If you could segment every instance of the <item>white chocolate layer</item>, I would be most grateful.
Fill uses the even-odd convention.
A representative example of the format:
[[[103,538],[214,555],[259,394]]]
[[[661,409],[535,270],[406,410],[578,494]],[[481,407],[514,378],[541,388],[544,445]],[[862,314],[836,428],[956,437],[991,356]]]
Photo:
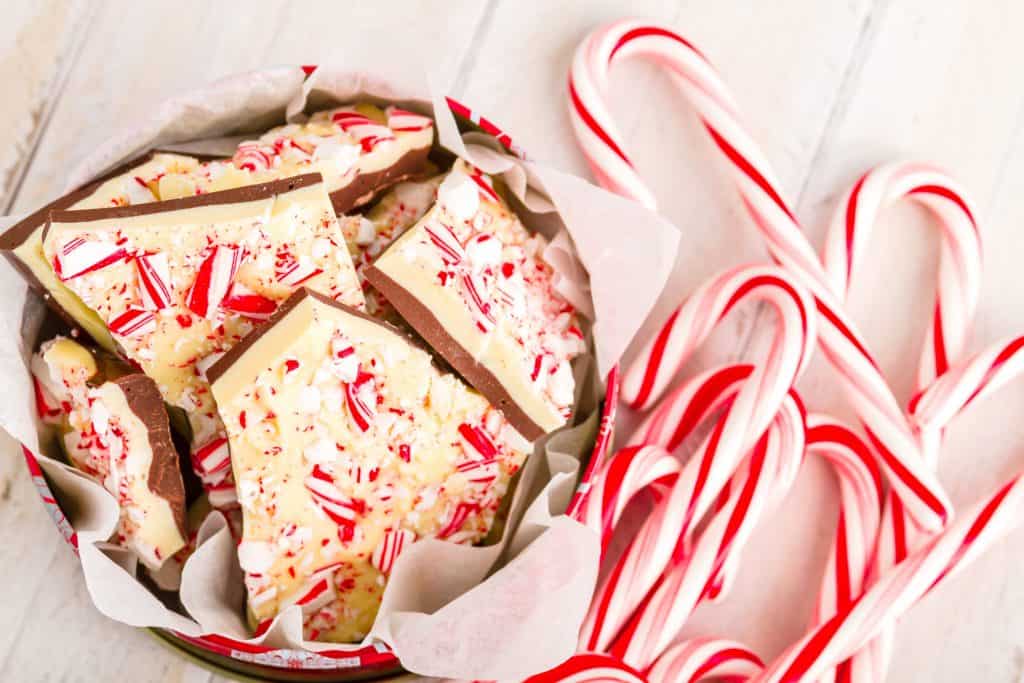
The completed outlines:
[[[570,414],[574,398],[574,381],[569,361],[584,348],[573,307],[554,290],[552,269],[543,260],[544,238],[529,233],[495,192],[491,180],[460,160],[439,188],[437,204],[376,261],[375,267],[431,312],[444,329],[476,362],[491,373],[526,416],[545,433],[562,426]],[[421,322],[416,314],[405,312],[406,320],[415,327]],[[431,340],[427,331],[417,330]]]
[[[358,308],[364,304],[359,285],[341,232],[322,183],[316,183],[276,194],[230,204],[213,204],[127,217],[51,224],[43,245],[47,258],[53,264],[75,247],[110,251],[116,247],[125,250],[125,257],[79,276],[66,271],[64,284],[107,324],[125,356],[138,364],[157,384],[166,401],[187,411],[199,445],[217,432],[217,416],[200,364],[209,356],[225,352],[301,284]],[[142,255],[156,255],[166,259],[167,305],[157,308],[146,301],[140,261]],[[224,254],[232,251],[238,256],[234,274],[218,260],[209,289],[210,311],[198,313],[191,297],[201,285],[201,273],[214,252]],[[234,294],[246,297],[245,305],[263,305],[257,313],[241,312]]]
[[[211,385],[227,429],[244,522],[240,558],[246,577],[252,625],[262,624],[293,603],[303,605],[306,638],[340,642],[360,639],[372,625],[393,559],[416,538],[437,537],[460,543],[475,543],[487,534],[513,474],[519,469],[530,447],[482,397],[453,376],[438,372],[429,355],[390,327],[313,297],[296,294],[283,316],[261,334]]]
[[[88,350],[70,339],[59,337],[44,344],[32,360],[32,371],[39,386],[36,394],[42,398],[41,412],[60,428],[65,448],[72,464],[106,488],[118,501],[120,512],[119,525],[112,540],[131,550],[148,569],[157,570],[186,544],[169,503],[150,489],[149,475],[154,456],[147,425],[136,415],[119,385],[108,381],[95,388],[87,383],[97,375],[98,369],[94,357]]]
[[[155,201],[151,188],[156,184],[153,179],[167,173],[186,173],[195,169],[199,162],[192,157],[167,153],[157,153],[145,162],[116,177],[101,184],[87,196],[67,208],[72,210],[118,206]],[[27,267],[60,307],[65,311],[99,344],[108,351],[114,352],[116,347],[103,321],[57,278],[43,252],[42,239],[45,224],[42,224],[14,250],[14,254]]]

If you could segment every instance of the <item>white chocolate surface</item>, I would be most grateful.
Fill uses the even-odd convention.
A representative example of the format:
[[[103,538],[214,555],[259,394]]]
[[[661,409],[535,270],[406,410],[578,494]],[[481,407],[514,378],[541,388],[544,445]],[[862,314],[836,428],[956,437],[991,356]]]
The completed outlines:
[[[405,544],[426,536],[474,544],[487,534],[512,475],[519,469],[530,447],[479,394],[434,367],[430,355],[390,328],[307,296],[253,343],[212,385],[230,439],[232,464],[245,522],[239,558],[246,573],[251,622],[258,625],[292,603],[302,603],[307,637],[338,642],[357,640],[370,629],[386,580],[387,565],[380,557],[400,536]]]

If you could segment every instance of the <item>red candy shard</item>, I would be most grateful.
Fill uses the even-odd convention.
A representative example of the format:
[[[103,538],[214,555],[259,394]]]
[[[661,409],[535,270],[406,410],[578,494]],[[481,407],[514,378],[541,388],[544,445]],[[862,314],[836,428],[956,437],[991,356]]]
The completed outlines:
[[[290,256],[280,259],[275,268],[275,278],[282,284],[289,287],[297,287],[323,272],[321,269],[310,263],[297,260]]]
[[[482,174],[478,169],[474,169],[474,173],[469,176],[477,185],[484,198],[496,203],[500,203],[499,197],[489,179]]]
[[[488,485],[496,480],[500,471],[499,463],[495,458],[483,460],[470,460],[460,463],[456,469],[461,473],[465,474],[468,481],[475,484],[482,485]]]
[[[239,283],[235,283],[231,288],[227,296],[221,303],[221,307],[229,311],[250,319],[260,321],[267,320],[277,308],[276,302],[251,290]]]
[[[443,539],[447,538],[459,531],[469,516],[478,510],[478,505],[470,503],[459,503],[454,510],[445,526],[437,533],[437,537]]]
[[[54,267],[55,272],[62,281],[67,281],[107,267],[128,258],[128,253],[125,248],[114,243],[106,241],[91,241],[78,237],[68,242],[61,250],[56,257]]]
[[[34,388],[35,403],[38,417],[46,422],[59,422],[58,417],[64,412],[59,402],[40,382],[34,375],[32,377]]]
[[[364,432],[368,430],[375,416],[376,408],[376,392],[373,382],[373,374],[360,371],[355,381],[343,383],[349,414],[359,430]]]
[[[222,474],[226,472],[230,465],[230,453],[227,438],[222,436],[213,439],[192,452],[192,461],[194,469],[204,481],[209,477],[218,473]]]
[[[257,142],[250,142],[239,143],[232,160],[233,164],[241,170],[247,170],[251,172],[266,170],[273,166],[274,159],[277,153],[273,147],[262,145]]]
[[[397,132],[414,132],[428,129],[433,126],[432,120],[428,117],[417,114],[394,106],[391,106],[386,109],[388,127]]]
[[[231,287],[241,261],[242,250],[237,247],[217,245],[207,256],[201,265],[195,280],[186,298],[186,307],[198,315],[208,319],[212,318]]]
[[[356,139],[360,144],[365,152],[370,152],[380,143],[396,139],[390,128],[379,124],[367,117],[354,111],[341,111],[332,114],[332,121]]]
[[[468,457],[473,460],[489,460],[495,458],[498,454],[498,448],[485,430],[478,426],[474,426],[467,423],[461,423],[458,429],[461,439],[462,448]]]
[[[128,308],[125,312],[113,319],[109,325],[110,332],[125,337],[135,337],[153,332],[156,328],[156,318],[153,312],[133,306]]]
[[[460,283],[471,312],[474,322],[480,331],[486,333],[493,329],[496,323],[491,304],[485,297],[485,286],[480,277],[472,272],[462,274],[460,278]]]
[[[443,225],[439,226],[430,226],[424,227],[431,241],[441,253],[441,257],[444,262],[449,265],[454,265],[463,261],[466,256],[465,250],[462,244],[448,226]]]
[[[317,464],[305,481],[305,487],[309,491],[318,507],[333,521],[341,527],[349,527],[354,529],[356,519],[363,507],[361,503],[348,497],[335,486],[333,476]]]
[[[399,529],[387,531],[371,555],[371,564],[383,574],[389,575],[395,562],[404,549],[413,543],[416,539],[416,534],[410,530]]]
[[[166,308],[171,305],[171,281],[167,257],[163,254],[143,254],[135,257],[135,263],[139,280],[139,292],[143,308],[154,311]]]

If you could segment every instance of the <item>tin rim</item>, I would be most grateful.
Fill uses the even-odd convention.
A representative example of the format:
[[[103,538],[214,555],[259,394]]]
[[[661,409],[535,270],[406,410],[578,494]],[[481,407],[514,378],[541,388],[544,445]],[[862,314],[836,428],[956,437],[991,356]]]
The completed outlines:
[[[317,653],[300,650],[278,649],[254,645],[221,636],[192,637],[169,629],[148,628],[155,640],[207,670],[239,680],[258,681],[350,681],[379,679],[404,673],[399,661],[385,644],[372,645],[356,650],[329,650]],[[23,453],[34,484],[48,512],[67,543],[78,553],[77,536],[60,507],[33,453],[22,445]],[[492,121],[451,97],[446,97],[446,103],[453,114],[479,130],[492,136],[510,152],[521,159],[528,158],[505,131]],[[603,459],[610,445],[617,406],[614,400],[603,401],[600,425],[590,457],[590,462],[595,463]],[[607,378],[606,397],[616,397],[619,380],[614,368]],[[581,475],[580,488],[584,486],[594,468],[588,466]],[[309,76],[316,67],[302,66],[303,71]]]

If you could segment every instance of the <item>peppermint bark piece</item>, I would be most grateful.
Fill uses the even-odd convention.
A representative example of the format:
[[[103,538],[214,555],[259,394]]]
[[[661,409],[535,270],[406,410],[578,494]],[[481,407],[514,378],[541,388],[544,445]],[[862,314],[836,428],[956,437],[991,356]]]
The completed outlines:
[[[533,440],[563,425],[571,414],[574,397],[574,382],[570,361],[585,348],[573,307],[555,291],[552,268],[543,260],[545,238],[529,233],[494,189],[491,179],[460,160],[441,184],[435,206],[366,270],[366,278],[443,358],[506,415],[520,433]]]
[[[112,541],[131,550],[147,568],[155,572],[187,543],[184,487],[163,401],[153,381],[144,375],[133,372],[105,380],[93,352],[69,339],[59,337],[43,344],[31,362],[39,414],[44,421],[58,425],[70,463],[105,487],[117,499],[120,509],[119,524]]]
[[[365,272],[390,244],[421,219],[435,202],[437,190],[444,176],[438,175],[423,181],[409,181],[398,184],[382,196],[364,215],[340,216],[339,221],[346,239],[364,294],[367,312],[380,319],[396,323],[401,322],[388,302],[366,281]]]
[[[44,238],[44,251],[57,276],[107,325],[122,354],[155,380],[166,402],[186,411],[193,434],[193,462],[215,508],[231,504],[234,498],[224,436],[203,369],[247,334],[258,321],[264,320],[301,284],[359,308],[364,302],[349,254],[320,175],[312,174],[237,189],[150,204],[98,210],[54,212]]]
[[[485,399],[454,376],[439,372],[428,353],[390,326],[308,290],[295,293],[272,317],[207,371],[227,430],[243,516],[243,538],[238,552],[246,577],[251,622],[260,626],[292,604],[302,607],[306,638],[338,642],[358,640],[371,628],[394,559],[417,538],[432,537],[473,544],[486,536],[513,475],[532,448]]]
[[[158,201],[159,179],[168,174],[183,174],[192,172],[201,164],[200,159],[186,155],[156,151],[134,160],[113,171],[102,179],[70,193],[41,208],[0,235],[0,250],[31,286],[41,294],[50,306],[70,324],[81,328],[106,350],[114,351],[115,345],[104,324],[74,293],[67,289],[53,271],[43,252],[42,236],[50,211],[120,206]]]
[[[205,163],[194,170],[175,175],[171,174],[161,180],[161,191],[164,199],[228,189],[258,182],[314,172],[323,175],[336,214],[340,215],[367,203],[377,194],[401,181],[424,173],[429,167],[428,157],[433,141],[433,122],[430,118],[394,107],[380,108],[367,104],[356,104],[313,114],[307,123],[281,126],[272,129],[256,139],[240,143],[232,159]]]

